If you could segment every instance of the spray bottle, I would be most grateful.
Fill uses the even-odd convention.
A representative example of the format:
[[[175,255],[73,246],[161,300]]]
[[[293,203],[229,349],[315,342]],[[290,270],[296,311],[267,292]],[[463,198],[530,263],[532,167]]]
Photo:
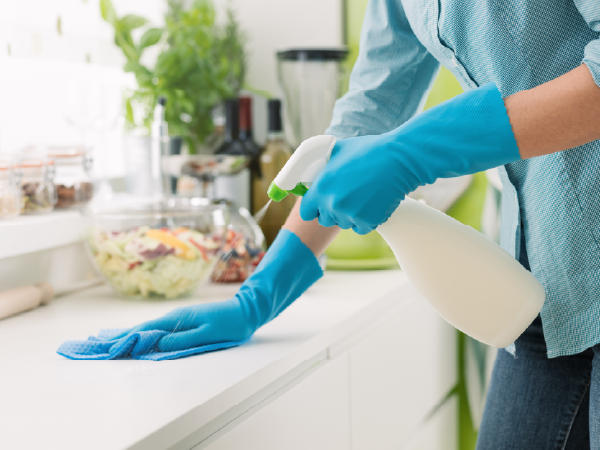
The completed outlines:
[[[506,347],[517,339],[539,313],[545,300],[544,289],[534,276],[499,246],[475,230],[434,209],[407,197],[385,223],[376,229],[389,245],[408,279],[421,295],[446,321],[466,334],[486,344],[496,347]],[[334,136],[315,136],[303,142],[277,176],[269,188],[268,195],[273,201],[280,201],[289,194],[304,195],[328,162],[336,140]]]

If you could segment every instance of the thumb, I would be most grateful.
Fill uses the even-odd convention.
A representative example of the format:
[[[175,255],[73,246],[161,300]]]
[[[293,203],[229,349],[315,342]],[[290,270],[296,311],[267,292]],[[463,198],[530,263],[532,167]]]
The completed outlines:
[[[313,186],[313,188],[309,190],[301,200],[300,209],[300,215],[303,221],[311,221],[315,219],[319,216],[319,207],[317,199],[319,195],[312,195],[315,190]]]

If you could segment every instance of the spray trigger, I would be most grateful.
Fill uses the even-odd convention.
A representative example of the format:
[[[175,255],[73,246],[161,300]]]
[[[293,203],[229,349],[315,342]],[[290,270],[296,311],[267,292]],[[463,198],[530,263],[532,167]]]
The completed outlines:
[[[270,199],[274,201],[278,202],[282,200],[290,194],[294,194],[298,196],[304,196],[308,190],[308,187],[301,183],[297,183],[293,189],[289,190],[280,189],[273,181],[269,187],[269,188],[267,193]]]

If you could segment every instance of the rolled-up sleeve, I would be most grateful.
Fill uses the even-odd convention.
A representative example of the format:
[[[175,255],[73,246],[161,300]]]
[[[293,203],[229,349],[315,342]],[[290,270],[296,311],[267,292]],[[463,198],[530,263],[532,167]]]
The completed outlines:
[[[596,0],[573,0],[576,6],[583,18],[591,29],[600,34],[600,3]],[[596,84],[600,87],[600,39],[595,39],[587,44],[584,51],[584,57],[583,61],[589,69]]]
[[[380,134],[396,128],[416,114],[422,106],[428,91],[439,68],[439,63],[418,40],[414,34],[406,17],[400,1],[396,0],[370,0],[367,9],[361,33],[359,56],[351,73],[349,91],[336,102],[330,126],[325,133],[341,138],[346,138],[355,136]]]

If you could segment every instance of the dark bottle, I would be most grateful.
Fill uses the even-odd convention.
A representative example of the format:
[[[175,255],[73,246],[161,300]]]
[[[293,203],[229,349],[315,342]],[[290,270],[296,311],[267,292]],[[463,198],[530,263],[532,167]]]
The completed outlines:
[[[227,99],[225,102],[225,128],[223,142],[216,152],[216,154],[235,155],[240,155],[249,156],[251,155],[248,149],[240,139],[239,134],[239,103],[238,99]]]
[[[261,178],[261,172],[259,160],[262,149],[256,143],[253,138],[252,123],[252,101],[251,97],[241,97],[239,100],[240,109],[239,122],[240,131],[239,132],[239,138],[247,148],[252,158],[249,165],[251,176],[251,181],[252,189],[253,191],[256,181]],[[251,210],[252,214],[256,214],[262,205],[257,205],[255,201],[255,196],[252,191],[251,197]]]
[[[257,157],[261,154],[261,148],[256,143],[253,138],[252,125],[252,99],[249,97],[241,97],[239,100],[239,138],[244,144],[251,154]]]
[[[216,150],[216,154],[224,155],[245,156],[252,160],[253,155],[239,138],[239,103],[238,99],[227,99],[225,102],[225,127],[223,141],[222,145]],[[231,200],[249,210],[251,209],[251,178],[249,168],[244,168],[241,172],[236,175],[228,176],[219,176],[215,181],[215,193],[216,197]]]

